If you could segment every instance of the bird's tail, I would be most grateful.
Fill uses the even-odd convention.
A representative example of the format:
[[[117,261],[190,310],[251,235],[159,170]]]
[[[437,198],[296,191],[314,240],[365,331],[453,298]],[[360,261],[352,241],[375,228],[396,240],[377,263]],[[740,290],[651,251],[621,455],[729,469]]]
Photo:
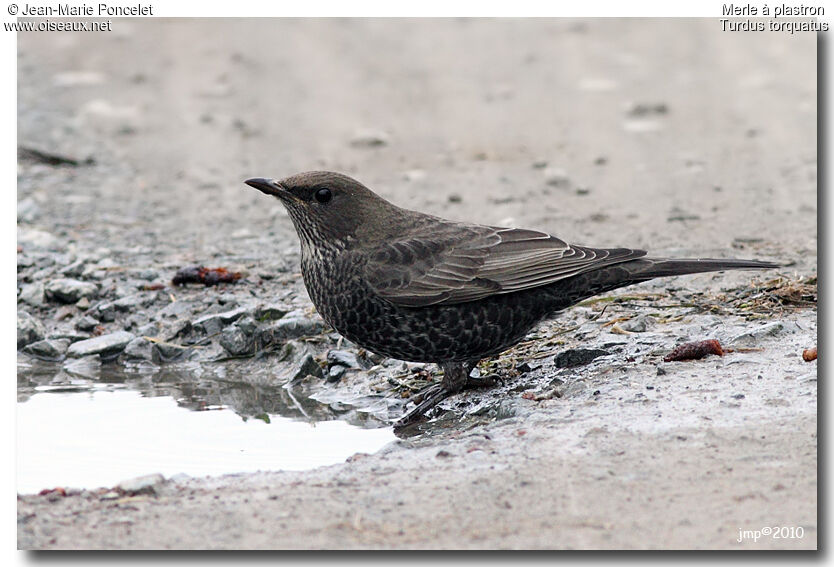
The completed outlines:
[[[769,269],[781,267],[780,265],[769,262],[754,260],[724,259],[666,259],[660,258],[656,259],[646,258],[632,261],[626,264],[633,275],[640,279],[650,279],[654,278],[716,271],[746,269]]]
[[[777,264],[754,260],[718,259],[677,259],[655,258],[637,258],[580,274],[548,287],[554,312],[564,309],[584,299],[616,289],[656,278],[734,269],[767,269],[781,267]]]

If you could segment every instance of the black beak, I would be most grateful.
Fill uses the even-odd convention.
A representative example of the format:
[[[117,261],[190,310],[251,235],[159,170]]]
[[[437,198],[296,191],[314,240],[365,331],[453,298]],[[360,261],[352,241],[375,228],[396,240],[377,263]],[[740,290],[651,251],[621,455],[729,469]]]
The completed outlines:
[[[266,194],[275,196],[280,198],[284,198],[290,195],[290,193],[276,181],[272,179],[262,178],[252,178],[245,181],[246,184]]]

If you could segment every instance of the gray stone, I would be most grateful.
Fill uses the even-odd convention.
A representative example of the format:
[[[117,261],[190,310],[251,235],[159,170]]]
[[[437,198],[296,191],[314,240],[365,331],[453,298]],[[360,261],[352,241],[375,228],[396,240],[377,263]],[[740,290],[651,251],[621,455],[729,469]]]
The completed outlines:
[[[25,311],[17,311],[17,348],[20,349],[32,343],[43,339],[46,333],[46,330],[41,322]]]
[[[734,346],[754,346],[758,344],[763,340],[769,337],[773,337],[782,334],[785,330],[783,323],[779,322],[773,322],[744,333],[737,336],[730,340],[730,344]]]
[[[154,282],[160,278],[159,272],[157,270],[150,268],[146,268],[135,272],[135,276],[140,279],[149,282]]]
[[[567,174],[563,169],[555,168],[547,168],[544,170],[545,184],[556,187],[568,187],[570,184],[570,180]]]
[[[63,359],[71,340],[67,339],[45,339],[30,344],[24,347],[23,351],[32,356],[39,359],[53,361],[57,361]]]
[[[222,330],[218,339],[219,345],[227,352],[231,355],[236,356],[251,354],[255,349],[255,342],[253,336],[237,326],[233,326]]]
[[[335,365],[347,368],[361,368],[361,366],[356,355],[352,352],[334,349],[329,351],[327,354],[327,361],[330,366],[334,366]]]
[[[136,334],[141,337],[143,336],[150,337],[156,337],[159,332],[159,327],[157,323],[153,322],[148,323],[137,327]]]
[[[57,329],[53,332],[49,334],[46,338],[51,339],[66,339],[70,341],[70,344],[84,340],[86,340],[90,338],[89,334],[79,333],[73,332],[72,330],[64,328],[65,329]]]
[[[327,382],[334,383],[340,381],[347,371],[347,368],[344,366],[335,365],[330,367],[327,376]]]
[[[290,307],[284,304],[279,304],[270,304],[258,305],[255,309],[253,314],[255,319],[260,322],[278,320],[291,311]]]
[[[242,330],[246,334],[250,336],[254,335],[258,328],[258,324],[256,322],[253,318],[247,315],[238,320],[235,324],[235,326]]]
[[[116,311],[115,307],[112,302],[108,302],[99,305],[96,309],[96,314],[100,321],[105,322],[111,322],[115,321],[116,315]]]
[[[152,295],[144,294],[130,294],[113,301],[113,305],[117,311],[124,312],[132,311],[145,306],[153,302],[154,298]]]
[[[152,347],[152,360],[157,364],[159,364],[181,360],[188,358],[193,351],[189,348],[174,344],[168,343],[154,343]]]
[[[222,293],[217,296],[216,300],[219,304],[227,307],[228,308],[232,308],[236,306],[238,302],[236,295],[232,293]]]
[[[153,474],[146,475],[126,480],[119,483],[115,488],[120,491],[129,495],[144,494],[157,494],[158,491],[165,482],[164,476],[158,472]]]
[[[190,318],[194,312],[194,305],[188,301],[179,300],[181,301],[173,301],[158,311],[157,311],[153,318],[157,320]]]
[[[180,319],[163,326],[157,336],[161,336],[166,341],[172,341],[178,337],[190,333],[192,329],[191,321],[184,319]]]
[[[75,328],[81,331],[91,332],[99,325],[99,321],[96,319],[88,315],[84,315],[77,320],[75,324]]]
[[[282,364],[277,367],[280,369],[276,377],[279,382],[292,382],[304,379],[307,375],[312,375],[319,378],[323,378],[323,371],[316,361],[314,355],[314,351],[307,343],[291,340],[284,343],[283,347],[278,359]]]
[[[117,332],[92,338],[74,343],[69,348],[67,352],[68,356],[78,358],[97,354],[105,358],[117,355],[122,352],[127,345],[136,337],[132,334],[125,331],[117,331]]]
[[[44,294],[47,299],[65,303],[75,303],[83,297],[90,298],[96,297],[98,293],[98,286],[93,283],[66,278],[49,281],[44,288]]]
[[[25,249],[30,248],[48,250],[60,250],[63,246],[61,240],[50,233],[35,229],[22,229],[18,226],[17,237],[17,243]]]
[[[236,309],[228,311],[206,315],[194,320],[192,324],[195,329],[209,335],[214,335],[218,333],[225,327],[244,315],[249,313],[249,308],[245,307],[241,307]]]
[[[645,332],[648,328],[654,324],[654,319],[647,315],[643,314],[622,323],[621,328],[626,331],[633,332]]]
[[[72,278],[76,278],[83,275],[85,266],[87,261],[84,259],[80,259],[67,266],[60,270],[60,273],[65,276]]]
[[[297,371],[292,377],[292,381],[294,381],[302,379],[309,375],[319,378],[323,378],[323,371],[316,361],[313,355],[310,352],[303,357]]]
[[[96,309],[98,316],[102,321],[109,322],[115,321],[117,312],[131,312],[142,308],[153,302],[154,297],[143,294],[131,294],[109,302],[99,304]]]
[[[146,339],[140,336],[135,338],[127,344],[124,350],[124,354],[128,359],[135,360],[146,360],[148,361],[152,360],[152,343]]]
[[[275,322],[260,328],[258,332],[258,343],[262,346],[274,344],[290,339],[300,338],[306,336],[314,336],[319,334],[324,330],[324,325],[321,319],[316,319],[304,317],[285,317]]]
[[[17,300],[35,307],[40,307],[45,304],[44,289],[44,284],[41,282],[37,282],[23,285]]]
[[[571,368],[588,364],[598,357],[610,354],[608,351],[597,349],[583,349],[571,349],[561,352],[554,357],[554,362],[557,368]]]

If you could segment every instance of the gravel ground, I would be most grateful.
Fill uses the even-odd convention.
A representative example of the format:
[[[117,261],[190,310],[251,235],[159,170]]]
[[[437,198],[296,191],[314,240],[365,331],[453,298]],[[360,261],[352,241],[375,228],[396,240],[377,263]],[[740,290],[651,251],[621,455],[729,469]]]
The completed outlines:
[[[785,264],[780,270],[699,275],[642,284],[577,306],[483,368],[506,376],[502,387],[454,396],[429,420],[374,455],[358,454],[341,464],[305,472],[267,472],[202,479],[146,479],[134,485],[18,496],[18,547],[25,549],[513,548],[628,549],[814,549],[817,545],[817,371],[801,354],[817,343],[816,42],[812,34],[724,34],[715,20],[153,20],[116,20],[107,34],[18,34],[18,397],[24,401],[38,385],[120,376],[130,384],[177,377],[203,386],[207,375],[247,383],[270,395],[226,397],[206,386],[203,395],[246,416],[274,411],[383,427],[401,415],[409,396],[430,381],[435,367],[383,359],[340,339],[315,313],[300,280],[298,244],[284,208],[241,183],[250,176],[279,177],[314,168],[348,173],[397,204],[450,218],[542,229],[578,245],[647,247],[654,255],[759,257]],[[729,352],[697,361],[663,362],[676,344],[716,338]],[[177,271],[190,266],[223,267],[234,283],[172,286]],[[751,537],[738,531],[801,527],[802,538]]]

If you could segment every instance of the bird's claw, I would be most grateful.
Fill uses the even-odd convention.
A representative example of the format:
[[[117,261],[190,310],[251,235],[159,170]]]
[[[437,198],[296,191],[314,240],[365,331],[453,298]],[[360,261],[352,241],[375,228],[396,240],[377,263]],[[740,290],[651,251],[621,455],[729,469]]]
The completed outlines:
[[[500,375],[494,373],[485,376],[473,377],[471,376],[467,377],[466,388],[475,388],[492,387],[499,384],[503,385],[505,381]]]
[[[424,417],[425,412],[436,406],[439,402],[448,397],[453,393],[441,384],[435,384],[425,389],[419,394],[420,398],[420,402],[410,411],[396,422],[394,424],[394,429],[400,429],[409,425]]]

